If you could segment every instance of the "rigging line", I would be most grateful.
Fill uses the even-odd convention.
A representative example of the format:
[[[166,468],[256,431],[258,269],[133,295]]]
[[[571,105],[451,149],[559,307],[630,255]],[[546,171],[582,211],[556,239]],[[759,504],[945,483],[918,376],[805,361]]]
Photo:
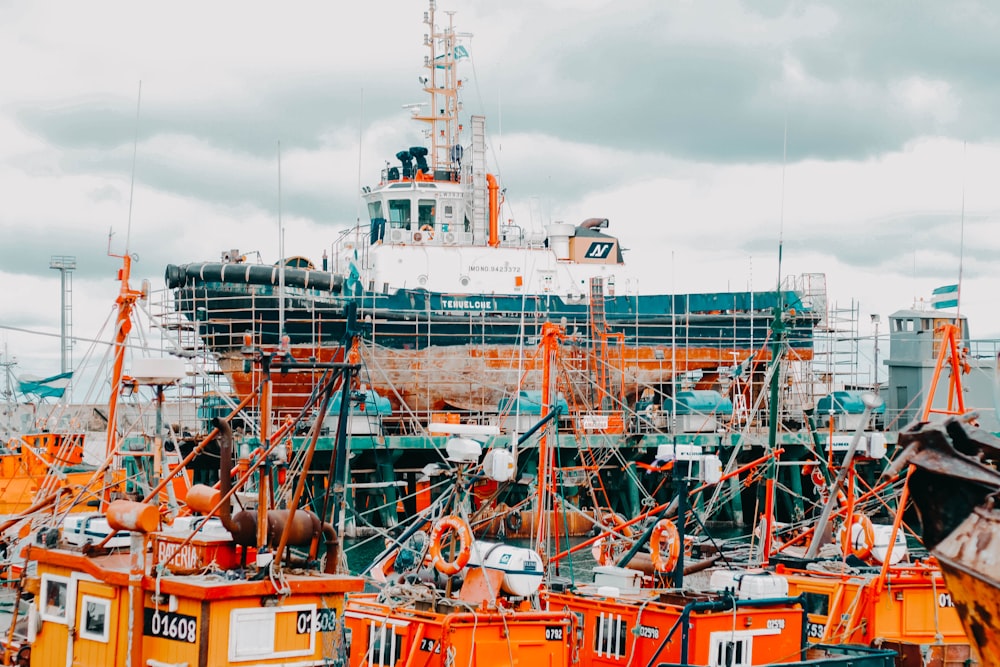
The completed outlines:
[[[129,254],[130,235],[131,229],[136,165],[137,149],[139,130],[139,123],[141,103],[141,79],[139,83],[137,99],[135,128],[130,183],[127,229],[125,251],[125,255]]]

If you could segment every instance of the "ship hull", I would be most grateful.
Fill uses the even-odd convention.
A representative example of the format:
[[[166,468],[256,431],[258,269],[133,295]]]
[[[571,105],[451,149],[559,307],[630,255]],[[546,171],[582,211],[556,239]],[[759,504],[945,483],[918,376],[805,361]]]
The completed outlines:
[[[745,362],[753,354],[756,361],[768,359],[767,343],[777,301],[800,314],[786,323],[785,339],[795,358],[806,362],[812,358],[812,330],[816,320],[803,308],[795,293],[728,293],[689,295],[603,296],[575,303],[553,295],[457,295],[405,289],[386,294],[356,289],[343,292],[309,287],[312,276],[278,288],[271,273],[263,285],[246,281],[247,272],[226,274],[214,265],[211,272],[202,267],[168,267],[168,286],[175,288],[175,307],[196,325],[198,333],[240,395],[248,395],[259,379],[244,367],[246,337],[266,349],[278,347],[283,330],[293,358],[339,361],[355,335],[360,337],[368,384],[398,407],[406,405],[415,410],[466,409],[495,409],[500,398],[524,386],[540,386],[542,361],[533,357],[545,323],[557,323],[564,329],[569,369],[578,379],[569,390],[585,394],[598,384],[620,396],[634,398],[645,387],[662,388],[683,372],[702,371],[703,382],[712,383],[719,371]],[[316,378],[309,374],[286,373],[275,377],[273,406],[292,409],[303,404]],[[283,309],[277,295],[284,294]]]

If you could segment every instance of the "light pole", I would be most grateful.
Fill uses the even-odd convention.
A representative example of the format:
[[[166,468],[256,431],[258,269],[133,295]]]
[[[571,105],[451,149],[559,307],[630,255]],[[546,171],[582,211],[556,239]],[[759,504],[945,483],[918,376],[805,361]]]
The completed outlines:
[[[879,335],[878,335],[880,320],[880,315],[876,313],[871,314],[871,319],[874,329],[874,386],[873,390],[877,395],[879,392],[879,369],[878,365],[879,349]]]
[[[70,333],[72,304],[71,303],[71,273],[76,267],[76,258],[72,256],[50,256],[50,268],[60,271],[61,307],[61,373],[66,373],[70,370],[71,362],[70,355],[72,342]]]

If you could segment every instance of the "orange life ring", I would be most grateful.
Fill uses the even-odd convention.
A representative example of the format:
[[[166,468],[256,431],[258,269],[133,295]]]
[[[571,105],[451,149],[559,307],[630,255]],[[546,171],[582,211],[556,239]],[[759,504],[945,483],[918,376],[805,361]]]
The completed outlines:
[[[599,538],[592,547],[591,553],[596,563],[601,566],[612,565],[616,554],[615,544],[618,538],[627,538],[632,536],[632,531],[630,527],[626,526],[619,531],[618,529],[626,523],[625,519],[616,513],[610,512],[603,516],[599,523],[600,526],[606,528],[605,532],[612,533],[608,536]]]
[[[449,515],[438,521],[434,526],[430,534],[430,541],[429,554],[437,571],[448,576],[456,574],[466,566],[470,558],[472,537],[468,525],[458,517],[454,515]],[[459,548],[454,560],[446,560],[441,553],[443,536],[449,530],[454,532],[459,538]]]
[[[826,487],[826,481],[824,476],[822,472],[818,466],[813,468],[811,474],[811,480],[815,487],[822,489]]]
[[[842,551],[845,555],[850,554],[862,560],[866,559],[871,553],[874,543],[874,528],[871,520],[865,514],[855,514],[845,523],[842,541]],[[859,547],[856,540],[853,537],[853,525],[857,523],[860,525],[862,532],[863,544]]]
[[[651,535],[649,544],[651,561],[655,570],[659,572],[668,572],[673,570],[677,563],[680,555],[680,540],[679,533],[674,523],[668,519],[661,519],[654,528]],[[661,552],[664,536],[667,541],[667,551],[665,555]]]
[[[420,231],[427,233],[427,239],[431,241],[434,237],[434,229],[430,224],[426,224],[419,227]]]

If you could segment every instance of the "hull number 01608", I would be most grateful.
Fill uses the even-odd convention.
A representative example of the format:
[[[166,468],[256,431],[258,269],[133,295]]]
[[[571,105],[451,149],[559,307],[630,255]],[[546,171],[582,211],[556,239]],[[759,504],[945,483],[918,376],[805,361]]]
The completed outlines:
[[[193,616],[148,608],[144,608],[144,626],[143,635],[190,643],[195,643],[197,639],[197,619]]]

